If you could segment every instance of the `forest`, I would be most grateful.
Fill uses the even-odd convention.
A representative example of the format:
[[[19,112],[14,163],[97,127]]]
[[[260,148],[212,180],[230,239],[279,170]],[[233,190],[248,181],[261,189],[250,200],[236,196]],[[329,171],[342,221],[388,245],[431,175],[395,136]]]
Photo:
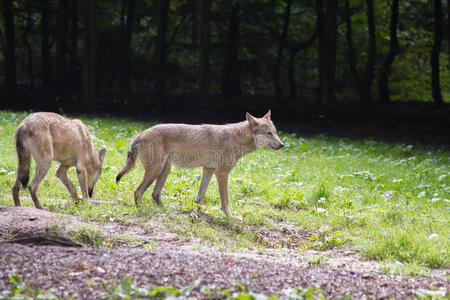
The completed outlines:
[[[2,106],[8,108],[21,101],[25,103],[47,103],[52,107],[101,104],[104,108],[115,104],[119,109],[128,106],[150,105],[157,110],[173,106],[190,107],[246,107],[254,103],[258,106],[278,107],[288,111],[297,110],[306,105],[330,112],[349,103],[362,110],[395,102],[408,100],[434,102],[438,107],[450,101],[450,1],[432,0],[351,0],[308,0],[304,1],[286,0],[199,0],[122,1],[100,0],[2,0],[0,72]]]

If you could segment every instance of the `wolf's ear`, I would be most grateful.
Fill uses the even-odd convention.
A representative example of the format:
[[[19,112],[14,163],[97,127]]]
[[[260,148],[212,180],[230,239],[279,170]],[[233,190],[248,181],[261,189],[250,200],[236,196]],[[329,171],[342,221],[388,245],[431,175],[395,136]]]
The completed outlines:
[[[255,126],[257,125],[257,121],[255,117],[250,114],[251,113],[246,112],[246,118],[249,123],[251,126]]]
[[[102,163],[104,162],[106,152],[106,148],[102,148],[99,152],[99,158]]]
[[[271,110],[269,109],[270,110],[266,113],[267,114],[262,117],[269,120],[270,120],[271,114]]]

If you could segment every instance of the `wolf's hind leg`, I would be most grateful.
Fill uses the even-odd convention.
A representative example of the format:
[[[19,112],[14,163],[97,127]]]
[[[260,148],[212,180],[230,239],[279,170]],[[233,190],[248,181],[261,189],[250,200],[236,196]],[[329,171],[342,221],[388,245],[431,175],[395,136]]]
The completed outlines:
[[[14,201],[15,206],[21,206],[19,196],[20,184],[25,188],[27,186],[29,178],[30,166],[31,160],[31,156],[30,152],[22,147],[17,154],[18,162],[18,166],[16,175],[16,179],[12,189],[12,194]]]
[[[153,190],[152,197],[155,202],[160,205],[162,205],[161,198],[161,193],[169,173],[171,168],[171,164],[167,161],[164,166],[161,172],[156,179],[156,181],[155,186]]]
[[[136,205],[137,207],[139,201],[143,195],[144,193],[148,188],[154,181],[159,174],[160,176],[160,174],[162,170],[162,165],[155,165],[151,166],[145,166],[145,172],[143,180],[134,193],[134,197]]]
[[[41,209],[42,209],[42,207],[39,201],[36,193],[38,188],[38,186],[47,173],[51,166],[52,161],[51,157],[47,158],[43,158],[39,160],[39,161],[35,159],[36,161],[36,172],[34,177],[29,187],[29,189],[31,196],[36,208]]]
[[[56,177],[60,180],[67,189],[73,198],[77,200],[81,200],[81,199],[78,195],[76,189],[73,184],[71,180],[67,177],[67,172],[70,166],[60,164],[55,173]]]
[[[207,189],[209,183],[216,169],[204,167],[202,169],[202,175],[200,184],[197,196],[195,202],[200,205],[202,205]]]

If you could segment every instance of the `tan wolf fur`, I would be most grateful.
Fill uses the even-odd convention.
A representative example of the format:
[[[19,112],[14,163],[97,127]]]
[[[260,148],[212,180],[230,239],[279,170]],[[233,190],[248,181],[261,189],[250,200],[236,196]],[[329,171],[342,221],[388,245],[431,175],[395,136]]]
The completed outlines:
[[[161,193],[172,164],[186,168],[202,167],[202,176],[196,202],[201,205],[205,196],[207,187],[213,174],[217,176],[222,210],[226,216],[231,216],[228,206],[228,175],[241,157],[261,147],[267,146],[277,150],[285,146],[277,135],[276,129],[270,118],[270,110],[263,118],[255,118],[247,112],[246,116],[247,120],[239,123],[223,125],[198,125],[176,124],[163,124],[154,126],[138,134],[133,138],[126,162],[116,177],[117,182],[135,166],[137,157],[139,157],[145,169],[144,179],[134,193],[134,197],[136,205],[148,187],[156,180],[155,186],[152,195],[153,200],[161,205]]]
[[[19,190],[20,184],[26,187],[29,179],[30,161],[32,155],[36,163],[36,173],[29,187],[30,193],[36,208],[42,208],[36,194],[39,184],[50,168],[53,160],[60,162],[56,175],[67,189],[73,198],[79,200],[76,189],[67,175],[67,170],[74,165],[84,199],[92,197],[94,187],[102,170],[102,165],[105,157],[106,149],[96,150],[87,128],[83,122],[77,119],[71,120],[54,113],[40,112],[28,115],[17,128],[15,134],[15,143],[18,166],[16,180],[12,189],[12,193],[15,205],[20,207]]]

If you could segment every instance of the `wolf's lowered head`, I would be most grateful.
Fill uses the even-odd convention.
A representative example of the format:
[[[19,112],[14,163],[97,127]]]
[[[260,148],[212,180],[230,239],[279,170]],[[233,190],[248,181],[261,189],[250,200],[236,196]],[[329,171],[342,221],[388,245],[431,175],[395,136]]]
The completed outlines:
[[[106,152],[106,148],[103,148],[98,151],[98,156],[96,159],[95,157],[91,158],[91,162],[86,168],[87,174],[87,178],[88,190],[89,198],[92,198],[95,185],[99,178],[102,171],[102,168]]]

